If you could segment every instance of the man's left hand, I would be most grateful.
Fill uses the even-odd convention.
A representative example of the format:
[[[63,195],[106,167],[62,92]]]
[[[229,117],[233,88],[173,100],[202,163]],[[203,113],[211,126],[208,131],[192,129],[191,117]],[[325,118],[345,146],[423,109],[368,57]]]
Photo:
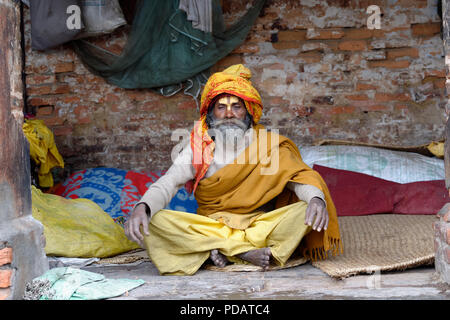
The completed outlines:
[[[317,230],[319,233],[322,229],[326,230],[328,226],[329,218],[328,212],[325,204],[323,200],[317,197],[315,197],[310,200],[306,210],[305,224],[311,226],[313,230]],[[314,221],[314,226],[313,224]]]

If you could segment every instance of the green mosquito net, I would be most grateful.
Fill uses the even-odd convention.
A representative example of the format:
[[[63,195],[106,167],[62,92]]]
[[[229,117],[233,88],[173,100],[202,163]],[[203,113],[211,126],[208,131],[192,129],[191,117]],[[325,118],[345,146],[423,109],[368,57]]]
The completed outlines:
[[[140,0],[137,5],[137,9],[125,47],[120,55],[113,54],[85,40],[77,40],[72,42],[75,50],[87,67],[94,73],[101,76],[108,82],[123,88],[152,88],[164,95],[171,95],[183,89],[185,93],[191,95],[196,98],[209,75],[208,69],[242,43],[246,37],[266,0],[254,0],[252,7],[247,10],[246,14],[231,26],[226,28],[219,0],[212,0],[212,32],[204,32],[192,26],[192,22],[188,20],[186,12],[179,9],[179,0]]]

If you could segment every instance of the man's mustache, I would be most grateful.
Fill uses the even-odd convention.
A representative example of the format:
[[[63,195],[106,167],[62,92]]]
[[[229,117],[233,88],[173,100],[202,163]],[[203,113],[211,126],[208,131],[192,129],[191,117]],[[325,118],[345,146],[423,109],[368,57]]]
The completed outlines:
[[[228,119],[214,119],[214,124],[213,122],[212,127],[217,127],[225,125],[225,126],[230,125],[234,125],[241,129],[245,130],[247,125],[246,125],[245,121],[238,119],[234,118],[230,118]]]

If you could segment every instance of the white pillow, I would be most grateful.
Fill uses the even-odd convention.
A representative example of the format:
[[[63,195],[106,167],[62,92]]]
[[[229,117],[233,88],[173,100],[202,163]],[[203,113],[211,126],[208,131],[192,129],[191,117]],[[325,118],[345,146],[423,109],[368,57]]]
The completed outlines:
[[[393,151],[379,148],[359,146],[335,145],[327,145],[323,146],[306,146],[299,148],[303,161],[312,168],[314,164],[320,165],[332,168],[345,170],[363,173],[383,179],[400,183],[407,183],[419,181],[444,180],[445,178],[444,160],[411,152]]]

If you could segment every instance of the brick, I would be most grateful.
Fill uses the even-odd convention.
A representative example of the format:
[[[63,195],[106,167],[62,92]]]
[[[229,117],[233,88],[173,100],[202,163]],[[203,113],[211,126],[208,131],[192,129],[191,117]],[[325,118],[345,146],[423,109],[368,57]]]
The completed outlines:
[[[37,110],[36,116],[39,117],[44,116],[48,116],[53,114],[54,108],[53,106],[39,106]]]
[[[299,41],[306,40],[307,38],[307,34],[306,30],[288,30],[286,31],[279,31],[278,34],[278,40],[279,42],[288,41]]]
[[[388,49],[387,52],[387,59],[394,59],[400,57],[409,56],[407,57],[418,58],[419,56],[419,50],[416,48],[397,48],[393,49]]]
[[[396,105],[395,106],[395,110],[407,110],[408,108],[408,106],[403,104],[398,104]]]
[[[411,26],[412,32],[413,35],[418,36],[430,36],[435,34],[440,33],[441,29],[442,26],[440,22],[435,22],[437,23],[414,24]]]
[[[9,288],[3,288],[1,289],[0,290],[0,300],[4,300],[8,298],[9,297],[11,293],[11,289]]]
[[[379,89],[378,88],[378,87],[374,85],[362,83],[358,82],[356,85],[356,91],[373,90]]]
[[[336,107],[332,107],[329,111],[330,114],[348,114],[352,113],[357,109],[353,106],[334,106]]]
[[[430,76],[434,76],[440,78],[444,78],[446,77],[446,73],[445,69],[439,69],[435,70],[425,70],[425,77]]]
[[[119,94],[109,93],[108,93],[105,98],[105,101],[108,102],[118,102],[122,99],[121,98]]]
[[[367,95],[363,94],[358,94],[356,95],[346,95],[345,97],[350,100],[355,101],[364,101],[369,99]]]
[[[335,39],[339,39],[343,37],[344,36],[344,32],[340,29],[307,29],[306,39],[319,40]]]
[[[252,43],[245,43],[243,44],[232,51],[231,54],[250,53],[258,53],[260,49],[258,44]]]
[[[7,264],[10,264],[12,261],[12,252],[13,252],[12,248],[7,247],[0,250],[0,266]]]
[[[39,117],[40,120],[43,120],[45,125],[51,127],[59,125],[62,125],[64,122],[66,120],[62,118],[57,116],[54,116],[50,117]]]
[[[339,43],[338,48],[339,50],[348,51],[362,51],[367,49],[367,45],[365,41],[359,40],[349,40],[347,41],[343,41]]]
[[[44,95],[48,94],[52,92],[52,86],[50,85],[43,85],[39,86],[33,86],[27,87],[27,94],[30,95]]]
[[[54,74],[50,75],[30,74],[26,76],[26,84],[29,85],[38,85],[43,84],[54,83],[55,81],[55,76]]]
[[[284,41],[280,42],[272,43],[273,48],[279,50],[298,49],[301,47],[301,43],[296,41]]]
[[[58,126],[53,128],[53,132],[54,136],[67,136],[71,134],[72,134],[73,130],[72,127],[68,126]]]
[[[11,282],[12,270],[10,269],[2,270],[4,269],[0,270],[0,288],[7,288],[11,286]]]
[[[69,85],[65,84],[60,84],[52,87],[51,93],[54,94],[63,94],[70,93],[71,90]]]
[[[306,63],[311,63],[320,62],[322,59],[322,54],[316,51],[312,51],[312,52],[301,53],[297,56],[300,61]],[[301,72],[303,72],[302,70]],[[303,69],[303,66],[302,67]]]
[[[368,28],[358,29],[352,29],[345,30],[345,35],[344,39],[351,39],[355,40],[366,39],[372,38],[374,35],[374,30],[366,29]]]
[[[446,88],[446,79],[444,78],[440,78],[433,81],[434,88],[438,89],[442,89]]]
[[[375,101],[387,102],[392,101],[410,101],[411,99],[409,95],[404,93],[398,93],[394,94],[386,93],[376,93],[375,96]]]
[[[69,104],[73,103],[77,103],[81,101],[81,98],[78,96],[66,96],[61,98],[64,103],[69,103]]]
[[[370,104],[363,107],[363,111],[384,111],[389,110],[389,106],[376,104],[370,105]]]
[[[181,110],[196,110],[197,106],[194,100],[192,99],[190,99],[190,100],[182,102],[178,104],[178,108]]]
[[[74,63],[72,62],[62,62],[64,63],[59,63],[54,66],[54,72],[56,73],[73,72],[74,70]]]
[[[91,119],[88,106],[85,106],[81,105],[83,106],[78,106],[75,108],[74,109],[74,113],[77,119],[77,123],[81,124],[85,124],[91,122]]]
[[[35,97],[31,97],[33,98],[29,98],[27,102],[29,106],[37,106],[50,105],[54,105],[56,100],[55,99],[54,97],[41,97],[39,98]]]
[[[371,68],[380,67],[384,67],[390,69],[394,69],[407,68],[410,66],[410,62],[405,60],[398,61],[392,60],[386,60],[382,61],[368,61],[368,66]]]

